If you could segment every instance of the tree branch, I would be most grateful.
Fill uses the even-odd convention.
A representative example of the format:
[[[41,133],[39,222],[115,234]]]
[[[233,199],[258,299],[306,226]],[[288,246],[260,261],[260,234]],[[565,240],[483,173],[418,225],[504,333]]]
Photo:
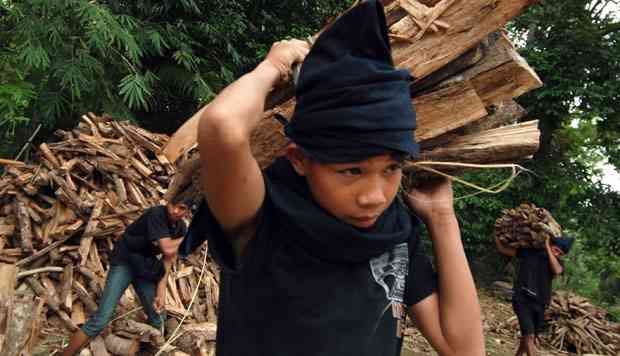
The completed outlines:
[[[617,23],[612,23],[606,26],[605,27],[601,33],[601,37],[605,36],[609,34],[617,31],[620,30],[620,22],[615,22]]]

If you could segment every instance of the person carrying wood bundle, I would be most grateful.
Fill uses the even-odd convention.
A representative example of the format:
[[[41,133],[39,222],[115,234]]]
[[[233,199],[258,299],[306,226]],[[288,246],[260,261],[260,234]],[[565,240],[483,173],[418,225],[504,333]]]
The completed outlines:
[[[187,228],[183,218],[187,216],[190,210],[192,200],[181,195],[174,198],[166,205],[156,206],[148,209],[135,221],[127,227],[122,238],[115,242],[115,246],[110,258],[110,267],[108,271],[105,285],[97,310],[78,331],[74,333],[70,339],[69,344],[62,352],[63,356],[74,356],[93,338],[100,334],[110,321],[120,299],[129,285],[133,285],[148,319],[148,323],[157,329],[161,329],[164,317],[163,313],[166,294],[166,286],[167,276],[173,263],[176,259],[178,249],[186,233]]]
[[[204,110],[199,126],[198,140],[202,171],[201,183],[205,197],[195,216],[179,253],[188,255],[207,239],[210,253],[222,267],[216,349],[217,356],[260,355],[373,355],[400,355],[406,309],[416,318],[417,325],[440,355],[484,356],[481,314],[473,278],[466,259],[455,214],[451,182],[445,180],[407,192],[403,200],[396,198],[401,184],[403,159],[420,154],[414,138],[415,117],[409,93],[410,74],[393,66],[384,11],[379,1],[364,1],[342,16],[318,38],[311,51],[306,43],[298,40],[276,41],[262,63],[221,92]],[[285,154],[262,172],[250,149],[250,135],[261,119],[267,94],[290,72],[293,65],[303,61],[296,89],[297,105],[293,119],[284,129],[291,141]],[[423,252],[418,232],[419,220],[426,224],[434,245],[438,275]],[[414,209],[417,216],[411,215],[405,204]]]
[[[526,355],[531,356],[536,355],[536,346],[538,334],[544,330],[544,313],[551,300],[551,284],[554,277],[563,273],[564,267],[560,258],[568,253],[575,239],[567,237],[553,238],[548,236],[545,242],[544,248],[517,248],[506,246],[496,237],[496,246],[499,252],[510,257],[517,257],[519,261],[519,267],[516,281],[513,287],[513,309],[518,319],[521,332],[519,347],[516,352],[516,356]]]

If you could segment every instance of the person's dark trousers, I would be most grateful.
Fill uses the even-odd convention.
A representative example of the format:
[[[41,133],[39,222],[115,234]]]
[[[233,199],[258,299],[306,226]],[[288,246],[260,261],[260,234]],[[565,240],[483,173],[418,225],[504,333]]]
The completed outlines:
[[[521,296],[515,296],[512,301],[513,309],[517,317],[521,331],[521,336],[532,335],[537,335],[544,331],[544,314],[545,306],[542,304],[530,298]]]
[[[107,325],[111,320],[118,303],[127,288],[132,284],[148,317],[148,323],[159,330],[162,324],[163,314],[157,314],[153,308],[153,304],[157,288],[156,282],[136,279],[133,275],[129,266],[121,264],[122,265],[111,265],[107,275],[106,283],[97,310],[87,321],[81,328],[83,332],[91,338],[96,337]]]

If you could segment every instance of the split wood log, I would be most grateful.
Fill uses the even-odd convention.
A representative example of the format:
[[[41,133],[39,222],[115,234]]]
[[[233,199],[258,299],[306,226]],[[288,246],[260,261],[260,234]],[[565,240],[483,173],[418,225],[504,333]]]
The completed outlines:
[[[100,278],[92,271],[85,267],[79,266],[78,271],[86,278],[90,290],[98,297],[100,297],[102,293],[104,285],[104,281]]]
[[[71,319],[67,314],[67,313],[60,309],[59,303],[54,296],[34,277],[30,276],[26,278],[27,283],[38,296],[45,300],[49,308],[54,311],[63,323],[66,328],[73,332],[77,330],[77,326],[73,323]]]
[[[110,356],[110,355],[105,345],[104,339],[100,336],[97,336],[96,338],[91,341],[90,345],[91,351],[92,349],[93,356]]]
[[[89,348],[85,348],[81,350],[80,351],[78,355],[79,356],[93,356],[93,355]]]
[[[24,271],[20,271],[17,276],[18,279],[40,273],[59,272],[63,272],[64,268],[63,267],[51,266],[46,266],[48,267],[44,267],[31,270]]]
[[[0,157],[0,165],[7,165],[20,166],[24,166],[25,164],[24,162],[13,160],[5,159],[1,159]]]
[[[136,336],[140,337],[141,342],[149,342],[156,346],[160,346],[165,343],[165,339],[160,330],[157,329],[147,324],[142,323],[129,319],[125,320],[117,321],[114,326],[114,330],[117,332],[120,330],[127,332]]]
[[[134,339],[130,340],[119,337],[113,334],[108,334],[104,339],[105,345],[107,350],[113,354],[120,356],[132,356],[136,355],[139,350],[139,339]]]
[[[74,279],[73,282],[73,289],[81,302],[82,302],[87,312],[92,315],[98,308],[97,304],[93,298],[89,294],[87,290],[81,283]]]
[[[104,201],[101,199],[96,200],[96,201],[89,220],[85,228],[84,232],[80,241],[80,247],[79,252],[81,257],[81,261],[80,266],[85,266],[91,247],[93,239],[93,235],[96,229],[98,220],[97,219],[101,213],[103,206]]]
[[[71,319],[74,324],[78,326],[83,325],[86,321],[86,314],[84,309],[84,305],[82,302],[78,301],[77,302],[73,304],[73,307],[71,311]]]
[[[23,196],[18,196],[16,202],[15,210],[17,213],[17,218],[19,225],[21,244],[21,248],[25,253],[29,253],[33,251],[33,243],[32,238],[33,236],[31,224],[31,218],[28,212],[26,203],[24,200]]]
[[[72,308],[73,302],[72,286],[73,284],[73,267],[71,264],[67,264],[64,268],[60,283],[61,287],[60,302],[60,308],[67,312],[70,312]]]
[[[52,250],[60,245],[70,238],[70,236],[68,236],[63,239],[57,241],[53,243],[52,244],[28,257],[18,261],[15,265],[19,267],[20,266],[30,263],[35,260],[43,256],[44,256]]]
[[[13,265],[0,263],[0,352],[4,354],[3,350],[6,350],[5,345],[4,347],[8,332],[7,327],[10,321],[10,318],[13,308],[15,289],[17,281],[17,268]]]
[[[27,295],[17,295],[15,299],[11,313],[7,321],[6,328],[6,337],[2,351],[2,355],[9,356],[31,355],[32,354],[38,338],[40,317],[43,305],[43,300],[36,298],[35,296],[26,294]]]
[[[464,163],[486,163],[509,162],[532,155],[537,151],[540,134],[540,131],[537,129],[538,121],[529,121],[523,123],[456,137],[446,143],[428,151],[423,151],[420,160],[423,161],[436,161],[451,162],[456,161]]]
[[[208,323],[192,324],[183,325],[183,334],[179,337],[174,345],[182,351],[193,355],[208,352],[208,350],[213,348],[217,332],[217,328],[216,323],[206,322]]]

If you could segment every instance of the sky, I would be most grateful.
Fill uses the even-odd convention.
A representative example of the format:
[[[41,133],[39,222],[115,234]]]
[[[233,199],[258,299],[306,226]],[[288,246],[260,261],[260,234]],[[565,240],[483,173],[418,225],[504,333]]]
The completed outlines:
[[[602,182],[611,186],[613,190],[620,192],[620,174],[612,165],[608,164],[601,165],[602,169],[602,173],[601,182]]]

